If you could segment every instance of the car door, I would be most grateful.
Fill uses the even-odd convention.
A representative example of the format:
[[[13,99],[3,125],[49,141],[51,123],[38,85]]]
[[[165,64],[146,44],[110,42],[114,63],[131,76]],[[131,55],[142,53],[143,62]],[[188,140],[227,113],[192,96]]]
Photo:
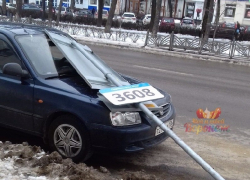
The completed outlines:
[[[25,130],[33,131],[33,122],[32,118],[33,110],[33,88],[34,84],[32,79],[30,78],[23,80],[19,77],[3,74],[3,68],[5,64],[10,63],[18,63],[24,70],[25,68],[19,57],[11,44],[8,40],[4,35],[0,34],[0,118],[0,123],[6,125]]]

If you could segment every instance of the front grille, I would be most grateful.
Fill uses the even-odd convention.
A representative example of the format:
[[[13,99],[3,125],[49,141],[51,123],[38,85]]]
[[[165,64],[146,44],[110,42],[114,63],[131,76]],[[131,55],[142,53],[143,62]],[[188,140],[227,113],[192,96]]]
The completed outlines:
[[[159,118],[162,118],[167,115],[170,110],[170,108],[171,108],[169,103],[159,106],[164,108],[163,109],[162,111],[156,110],[158,111],[152,111],[153,114]]]

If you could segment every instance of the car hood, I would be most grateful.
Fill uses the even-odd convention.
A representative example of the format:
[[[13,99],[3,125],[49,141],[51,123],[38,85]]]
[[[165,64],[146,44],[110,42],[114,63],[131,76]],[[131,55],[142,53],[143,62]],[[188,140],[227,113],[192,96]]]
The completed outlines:
[[[85,81],[79,76],[74,76],[76,77],[71,77],[58,79],[42,80],[41,81],[48,86],[59,90],[62,90],[69,93],[76,94],[82,96],[87,96],[93,100],[91,101],[101,101],[97,95],[98,94],[98,90],[96,89],[91,89]],[[156,105],[160,106],[164,104],[168,103],[171,101],[171,97],[170,96],[167,92],[161,90],[161,89],[157,89],[164,95],[164,98],[153,100],[152,100]],[[131,84],[137,84],[142,82],[132,77],[125,75],[120,75],[125,79]]]

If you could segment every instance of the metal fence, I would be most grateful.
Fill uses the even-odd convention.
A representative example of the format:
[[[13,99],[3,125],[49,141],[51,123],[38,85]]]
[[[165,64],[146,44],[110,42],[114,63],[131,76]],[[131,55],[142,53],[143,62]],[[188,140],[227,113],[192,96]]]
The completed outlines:
[[[114,41],[137,43],[151,47],[162,48],[166,50],[187,52],[191,53],[208,55],[233,59],[240,61],[250,61],[250,43],[243,42],[239,42],[234,40],[218,39],[205,41],[201,38],[190,36],[186,36],[178,34],[170,33],[172,34],[162,33],[158,33],[157,37],[155,37],[150,34],[149,33],[147,37],[147,32],[143,31],[128,30],[116,29],[111,29],[111,33],[105,33],[103,27],[99,27],[84,25],[80,25],[68,23],[60,23],[57,27],[56,22],[42,21],[41,19],[23,18],[18,21],[12,16],[7,17],[5,16],[0,16],[0,21],[11,22],[20,22],[26,24],[33,24],[43,26],[49,26],[60,30],[73,35],[79,35],[83,36],[109,40]]]

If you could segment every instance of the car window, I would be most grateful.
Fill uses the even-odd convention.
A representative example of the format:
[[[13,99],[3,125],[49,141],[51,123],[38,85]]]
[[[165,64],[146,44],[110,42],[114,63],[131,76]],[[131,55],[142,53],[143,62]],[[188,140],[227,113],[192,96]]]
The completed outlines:
[[[107,14],[109,12],[106,11],[104,9],[102,14]]]
[[[135,15],[131,14],[124,14],[123,17],[135,17]]]
[[[21,61],[18,58],[15,53],[9,45],[4,41],[0,39],[0,73],[2,73],[3,66],[8,63],[19,63],[17,64],[21,65]]]
[[[163,19],[163,22],[171,23],[174,22],[173,19],[172,19],[167,18]]]
[[[193,20],[185,19],[183,19],[183,23],[188,24],[193,24]]]
[[[54,43],[49,43],[49,39],[47,39],[45,35],[41,34],[42,35],[25,35],[17,36],[16,38],[19,44],[23,50],[27,58],[33,67],[36,72],[43,77],[47,77],[52,75],[56,75],[58,74],[57,67],[55,61],[60,60],[64,57],[60,51],[52,44]],[[55,48],[50,48],[53,46]]]

